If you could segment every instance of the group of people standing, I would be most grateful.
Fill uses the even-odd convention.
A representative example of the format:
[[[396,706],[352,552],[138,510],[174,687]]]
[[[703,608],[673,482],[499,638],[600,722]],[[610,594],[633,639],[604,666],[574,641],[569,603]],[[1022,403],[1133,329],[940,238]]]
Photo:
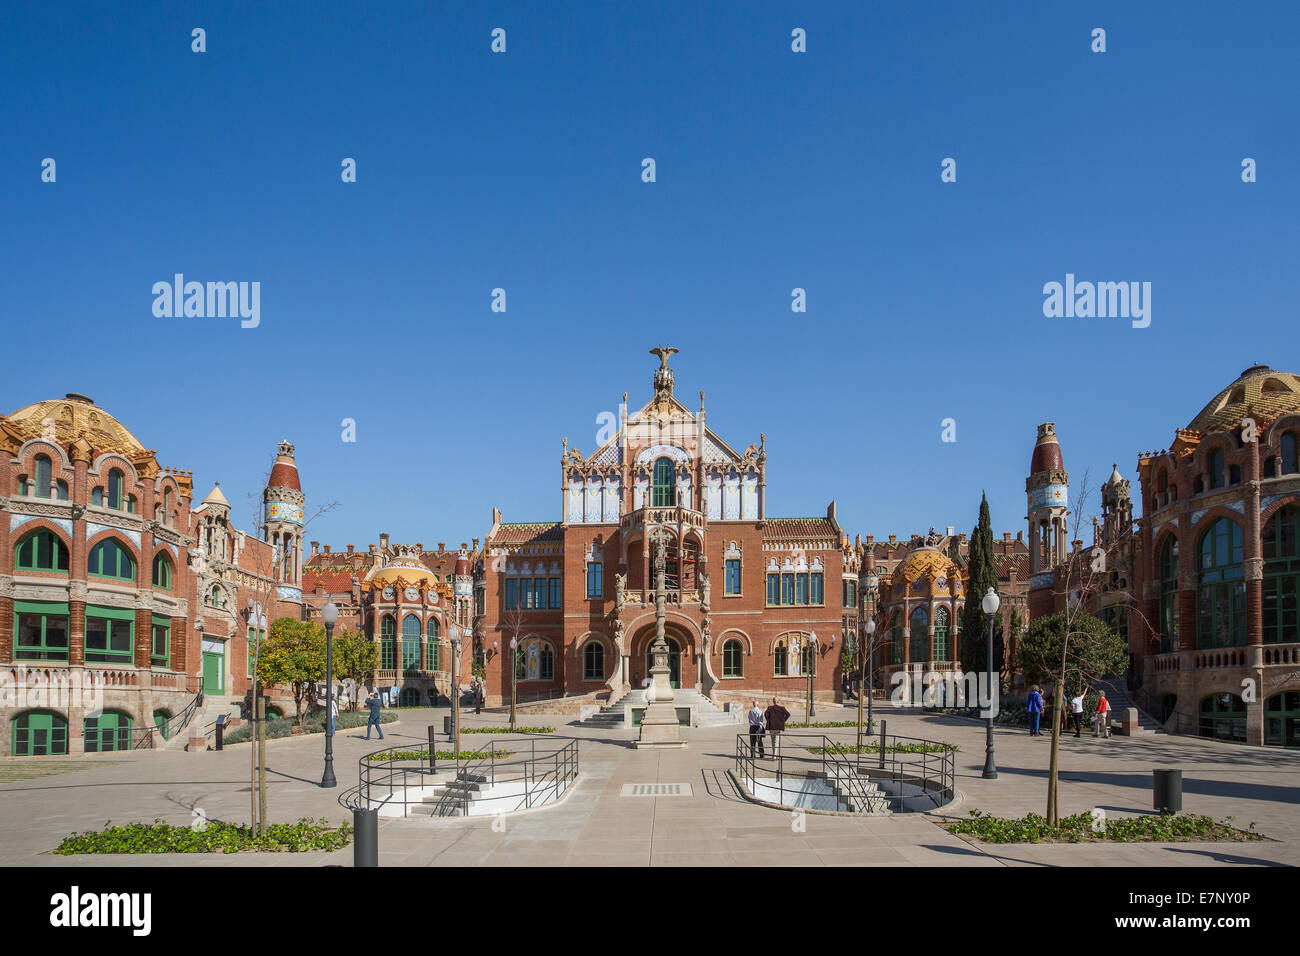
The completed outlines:
[[[1084,699],[1087,692],[1087,687],[1073,698],[1063,694],[1061,699],[1060,716],[1060,726],[1062,733],[1068,729],[1067,719],[1073,724],[1075,737],[1080,737],[1084,710]],[[1045,701],[1039,685],[1033,685],[1028,697],[1027,706],[1031,736],[1043,736],[1040,724],[1045,708]],[[1095,714],[1091,719],[1094,726],[1094,736],[1111,737],[1110,718],[1110,705],[1103,690],[1099,697]]]
[[[757,700],[753,701],[748,717],[751,754],[755,751],[760,758],[765,758],[764,737],[765,732],[771,736],[771,747],[774,757],[779,754],[779,735],[784,731],[786,722],[790,716],[789,711],[774,698],[766,710],[761,709]]]

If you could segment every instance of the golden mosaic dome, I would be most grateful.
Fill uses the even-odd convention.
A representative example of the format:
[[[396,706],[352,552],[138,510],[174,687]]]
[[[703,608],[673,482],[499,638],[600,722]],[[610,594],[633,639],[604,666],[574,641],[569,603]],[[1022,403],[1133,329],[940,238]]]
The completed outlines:
[[[905,557],[895,569],[892,576],[895,582],[906,580],[910,584],[914,584],[919,580],[926,578],[932,579],[937,590],[949,589],[961,580],[961,569],[938,549],[931,547],[921,547],[913,550]]]
[[[133,460],[151,456],[151,452],[124,426],[116,419],[83,395],[70,393],[63,399],[42,401],[31,404],[0,420],[4,422],[6,432],[15,437],[20,443],[47,435],[47,429],[53,428],[52,441],[66,448],[82,436],[97,453],[113,451]]]
[[[369,586],[373,590],[381,590],[386,587],[391,586],[399,590],[411,587],[422,589],[434,587],[436,583],[436,576],[425,567],[414,562],[407,562],[400,559],[373,573]]]
[[[1263,427],[1285,414],[1300,413],[1300,376],[1290,373],[1276,371],[1265,365],[1256,365],[1247,369],[1233,382],[1216,395],[1189,424],[1187,430],[1204,434],[1240,428],[1243,419],[1248,416],[1252,417]]]

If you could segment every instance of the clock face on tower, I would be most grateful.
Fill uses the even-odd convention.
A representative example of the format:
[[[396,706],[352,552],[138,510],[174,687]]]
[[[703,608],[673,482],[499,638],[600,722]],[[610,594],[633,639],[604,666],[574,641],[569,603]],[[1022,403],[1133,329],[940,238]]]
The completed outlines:
[[[412,586],[407,588],[405,591],[406,600],[410,602],[417,602],[419,599],[420,593],[418,589]]]
[[[385,600],[393,600],[395,596],[395,588],[392,586],[386,586],[383,590],[382,595]]]

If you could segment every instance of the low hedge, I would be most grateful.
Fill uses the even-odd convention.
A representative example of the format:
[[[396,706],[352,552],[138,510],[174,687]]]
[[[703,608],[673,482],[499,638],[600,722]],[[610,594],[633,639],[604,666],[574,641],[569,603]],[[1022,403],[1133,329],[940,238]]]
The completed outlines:
[[[1005,844],[1013,843],[1148,842],[1249,842],[1269,839],[1254,831],[1255,824],[1251,823],[1248,831],[1203,815],[1177,814],[1166,811],[1159,814],[1120,818],[1104,818],[1096,827],[1089,811],[1060,818],[1058,826],[1052,827],[1044,817],[1032,813],[1018,819],[990,816],[978,810],[970,810],[971,818],[942,824],[950,833],[973,836],[986,843]]]
[[[158,818],[151,824],[135,823],[116,827],[106,822],[104,830],[75,833],[63,839],[53,853],[61,855],[105,853],[109,854],[287,852],[332,851],[346,847],[351,842],[353,831],[346,821],[337,827],[330,826],[324,817],[314,822],[306,817],[294,823],[270,824],[263,835],[254,835],[249,825],[210,821],[201,828],[170,825]]]
[[[859,725],[856,720],[851,721],[835,721],[786,723],[786,729],[813,728],[855,728]],[[864,718],[863,723],[864,732],[870,732],[874,725],[874,721],[869,721]]]
[[[933,753],[956,752],[960,749],[956,745],[944,743],[910,743],[888,745],[885,749],[885,753],[928,754]],[[879,753],[880,746],[878,742],[865,743],[860,747],[855,745],[839,744],[828,747],[808,748],[808,752],[818,754],[836,754]]]
[[[302,724],[296,728],[291,718],[268,719],[266,723],[266,738],[272,739],[296,735],[322,733],[325,729],[323,711],[315,711],[304,718]],[[335,720],[335,733],[343,730],[361,728],[368,724],[368,714],[359,712],[341,712]],[[251,725],[245,725],[226,732],[223,737],[223,746],[247,741],[251,738],[252,730]],[[381,711],[380,724],[392,723],[398,720],[397,715]]]
[[[507,728],[492,727],[470,728],[460,728],[460,734],[538,734],[547,735],[556,733],[554,727],[541,726],[539,727],[519,727],[514,730]]]
[[[412,760],[427,761],[429,757],[429,750],[393,750],[367,755],[365,759],[371,762],[382,762],[392,760]],[[494,755],[499,758],[510,756],[512,752],[498,750],[494,752],[490,750],[484,750],[455,752],[447,751],[435,751],[435,760],[442,759],[471,760],[486,759]]]

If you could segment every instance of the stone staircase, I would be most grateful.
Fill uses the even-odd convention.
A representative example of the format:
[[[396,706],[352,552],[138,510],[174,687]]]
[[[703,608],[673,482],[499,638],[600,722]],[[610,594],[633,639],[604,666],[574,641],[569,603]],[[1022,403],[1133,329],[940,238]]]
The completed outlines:
[[[737,724],[743,716],[739,710],[729,713],[720,708],[704,695],[691,688],[674,690],[674,705],[678,707],[690,706],[692,715],[692,726],[699,727],[724,726]],[[645,690],[635,689],[580,722],[582,726],[621,729],[631,726],[626,718],[628,706],[640,708],[646,706]]]
[[[424,796],[420,803],[411,805],[408,812],[413,816],[466,816],[466,801],[472,803],[480,797],[487,788],[488,779],[486,775],[465,772],[442,783],[431,793]]]
[[[165,749],[186,750],[191,732],[196,729],[202,730],[210,746],[215,739],[215,724],[218,716],[225,713],[229,717],[239,717],[242,703],[242,696],[206,695],[203,701],[203,707],[185,728],[173,729],[171,737],[168,741]]]
[[[857,773],[850,765],[837,763],[832,765],[832,770],[826,774],[816,773],[811,775],[825,780],[837,800],[843,805],[846,812],[879,815],[891,814],[888,799],[880,790],[878,785],[865,776],[857,775],[857,783],[851,783],[845,778]]]
[[[1138,707],[1139,728],[1131,736],[1149,736],[1165,733],[1161,724],[1153,717],[1145,712],[1130,696],[1123,681],[1098,682],[1099,689],[1104,690],[1111,707],[1110,712],[1111,734],[1121,734],[1124,714],[1129,707]]]

